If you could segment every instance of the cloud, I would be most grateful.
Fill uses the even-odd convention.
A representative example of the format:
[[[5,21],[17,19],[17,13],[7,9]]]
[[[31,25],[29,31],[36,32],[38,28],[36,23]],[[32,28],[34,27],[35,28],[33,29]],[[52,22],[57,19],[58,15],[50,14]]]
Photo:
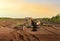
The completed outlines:
[[[25,0],[6,0],[4,1],[4,0],[3,1],[0,1],[0,13],[2,13],[0,15],[2,14],[3,17],[5,15],[5,16],[11,16],[11,17],[25,17],[25,16],[31,16],[31,17],[51,17],[51,16],[55,15],[60,12],[60,8],[59,5],[57,7],[56,4],[54,5],[54,4],[38,4],[38,3],[34,3],[34,0],[33,3],[30,2],[29,4],[28,1],[25,1]],[[32,1],[32,0],[31,1]],[[36,0],[35,0],[36,1]]]

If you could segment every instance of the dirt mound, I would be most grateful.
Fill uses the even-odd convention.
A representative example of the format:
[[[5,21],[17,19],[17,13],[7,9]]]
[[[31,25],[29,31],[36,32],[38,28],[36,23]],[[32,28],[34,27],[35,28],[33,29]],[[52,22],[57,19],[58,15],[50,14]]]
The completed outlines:
[[[60,28],[59,27],[55,28],[57,27],[52,27],[44,26],[40,28],[39,27],[38,31],[35,32],[31,31],[33,29],[29,28],[28,29],[21,31],[22,30],[11,29],[13,28],[0,27],[0,41],[60,41]]]
[[[17,31],[13,29],[7,28],[0,28],[0,41],[18,41],[19,36],[18,35]]]
[[[0,30],[0,41],[28,41],[33,40],[29,38],[31,38],[29,34],[30,33],[26,33],[25,31],[19,31],[15,29],[7,28],[1,27]]]
[[[19,31],[14,29],[1,27],[0,30],[0,41],[28,41],[28,36],[31,36],[27,33],[24,32],[26,31]]]

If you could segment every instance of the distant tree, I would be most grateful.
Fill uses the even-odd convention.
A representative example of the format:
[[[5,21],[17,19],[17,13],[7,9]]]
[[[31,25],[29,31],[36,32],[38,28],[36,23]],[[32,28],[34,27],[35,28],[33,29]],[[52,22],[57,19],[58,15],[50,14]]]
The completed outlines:
[[[55,23],[60,23],[60,15],[59,14],[51,18],[51,21]]]

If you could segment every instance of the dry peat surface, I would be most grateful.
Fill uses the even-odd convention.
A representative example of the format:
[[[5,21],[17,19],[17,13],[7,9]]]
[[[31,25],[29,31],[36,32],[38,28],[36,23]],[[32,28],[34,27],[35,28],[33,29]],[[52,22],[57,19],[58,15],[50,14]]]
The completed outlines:
[[[26,29],[24,29],[23,31],[22,30],[17,30],[12,28],[12,27],[15,26],[16,23],[18,22],[19,23],[19,21],[17,21],[17,22],[16,21],[14,22],[14,20],[13,21],[10,21],[6,23],[5,21],[2,22],[2,21],[0,21],[0,41],[60,41],[60,24],[57,26],[57,25],[53,25],[53,26],[42,26],[37,31],[32,31],[32,29],[31,28],[26,28]],[[16,23],[15,23],[16,22]],[[14,25],[13,25],[14,24]]]

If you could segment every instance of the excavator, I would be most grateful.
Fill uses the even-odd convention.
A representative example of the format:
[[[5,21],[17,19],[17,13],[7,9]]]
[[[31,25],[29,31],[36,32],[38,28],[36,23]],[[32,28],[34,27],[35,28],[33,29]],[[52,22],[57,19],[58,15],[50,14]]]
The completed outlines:
[[[40,28],[41,23],[40,20],[36,19],[36,20],[30,17],[26,17],[25,19],[25,23],[15,26],[14,29],[20,30],[24,30],[26,28],[30,28],[35,29],[33,28],[34,26],[33,24],[32,26],[32,21],[30,20],[34,20],[34,23],[36,23],[35,26],[36,24],[37,28]]]

